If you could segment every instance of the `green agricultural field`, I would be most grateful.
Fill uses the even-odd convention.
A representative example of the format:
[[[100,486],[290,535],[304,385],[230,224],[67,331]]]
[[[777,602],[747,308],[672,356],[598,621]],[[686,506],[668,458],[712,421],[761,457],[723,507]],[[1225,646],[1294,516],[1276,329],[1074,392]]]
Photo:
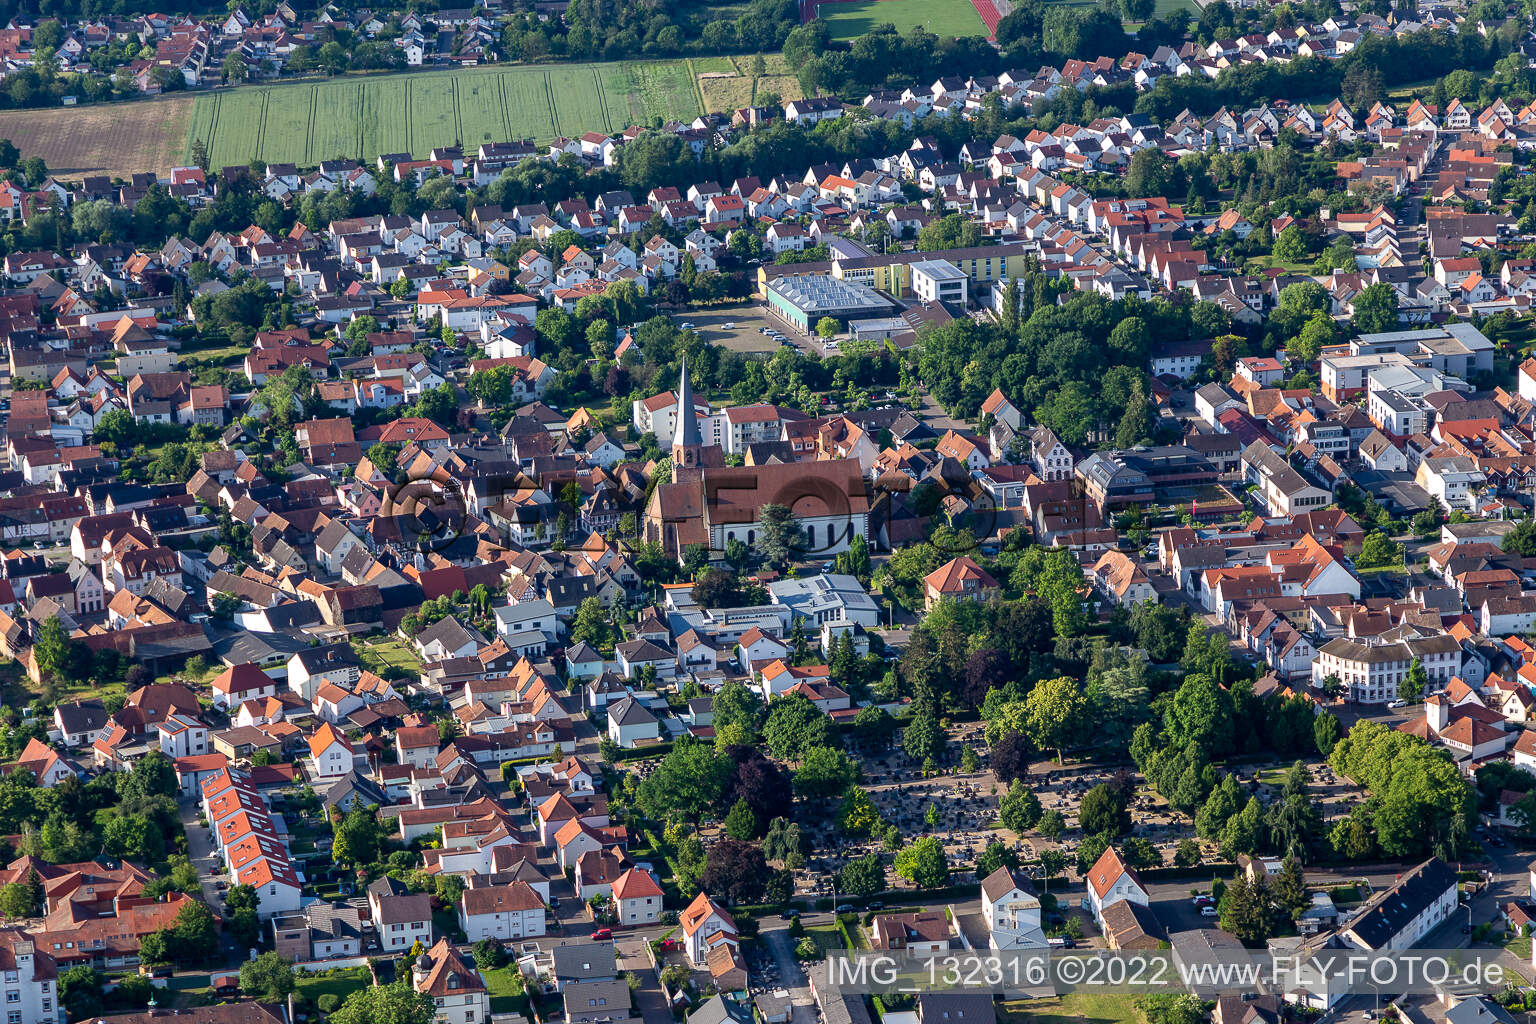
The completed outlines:
[[[827,2],[820,5],[820,17],[828,23],[833,39],[849,39],[865,33],[880,23],[892,23],[902,34],[919,25],[940,36],[987,36],[989,31],[969,0],[855,0],[855,2]]]
[[[423,159],[432,147],[461,143],[468,151],[484,142],[526,138],[545,143],[558,135],[576,136],[589,131],[615,132],[635,123],[650,123],[659,118],[691,120],[701,112],[701,95],[687,61],[477,68],[337,79],[325,82],[243,87],[198,95],[188,124],[184,150],[189,158],[194,140],[204,141],[214,168],[256,160],[313,165],[324,159],[348,157],[370,160],[382,153],[406,152]]]

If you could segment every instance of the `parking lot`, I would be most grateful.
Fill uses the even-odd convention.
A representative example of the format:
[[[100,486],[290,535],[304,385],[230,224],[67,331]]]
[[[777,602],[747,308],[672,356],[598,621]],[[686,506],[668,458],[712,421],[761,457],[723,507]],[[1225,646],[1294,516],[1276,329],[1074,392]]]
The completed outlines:
[[[785,325],[769,315],[766,309],[756,305],[744,304],[705,311],[692,311],[674,318],[678,326],[691,322],[695,331],[704,341],[738,352],[771,354],[779,350],[780,344],[760,332],[762,328],[771,327],[786,334]]]

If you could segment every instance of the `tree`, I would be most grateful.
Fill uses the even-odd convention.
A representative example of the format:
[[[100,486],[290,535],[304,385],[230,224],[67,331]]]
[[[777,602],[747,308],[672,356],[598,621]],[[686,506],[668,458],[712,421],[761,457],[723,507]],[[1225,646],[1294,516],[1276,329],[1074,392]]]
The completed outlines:
[[[798,760],[804,751],[816,746],[830,746],[836,743],[835,733],[827,716],[801,693],[780,696],[771,703],[762,730],[764,740],[775,757],[787,761]]]
[[[1111,844],[1111,837],[1103,834],[1096,834],[1085,837],[1078,847],[1076,853],[1076,867],[1080,875],[1086,875],[1099,858]]]
[[[1174,865],[1180,867],[1191,867],[1199,864],[1202,858],[1200,846],[1196,840],[1187,837],[1179,841],[1175,854]]]
[[[853,722],[854,731],[861,744],[874,750],[882,750],[889,746],[896,729],[895,719],[883,708],[873,705],[869,705],[859,711]],[[716,700],[716,719],[718,732],[718,694]]]
[[[866,898],[873,896],[886,889],[884,868],[877,853],[872,852],[848,862],[840,869],[838,877],[838,890],[853,897]]]
[[[1080,826],[1086,834],[1107,833],[1117,836],[1129,831],[1131,823],[1127,806],[1118,792],[1106,783],[1101,783],[1088,791],[1082,798],[1079,815]]]
[[[62,623],[58,618],[49,618],[41,624],[34,645],[33,654],[40,673],[45,677],[53,676],[67,683],[80,682],[81,662],[75,643]]]
[[[31,886],[27,885],[24,880],[0,886],[0,914],[8,921],[20,920],[34,916],[39,912],[40,908],[35,900],[35,894]]]
[[[139,955],[142,962],[153,965],[170,963],[173,959],[173,939],[170,929],[161,929],[144,936],[140,941]]]
[[[799,825],[784,817],[778,817],[770,821],[768,830],[763,842],[765,856],[770,860],[784,862],[793,857],[801,855],[803,842]]]
[[[1272,936],[1280,924],[1280,918],[1266,879],[1262,876],[1250,882],[1244,874],[1239,874],[1226,888],[1218,904],[1220,927],[1249,946],[1257,946]]]
[[[1305,261],[1309,255],[1305,237],[1297,224],[1293,223],[1284,228],[1275,241],[1272,251],[1276,260],[1288,263],[1299,263]]]
[[[473,948],[473,955],[476,967],[483,971],[496,969],[505,966],[508,958],[506,951],[499,940],[487,937],[476,942]]]
[[[1013,850],[1001,842],[994,840],[988,843],[977,860],[976,877],[982,880],[1000,868],[1016,869],[1018,865],[1018,856]]]
[[[1383,282],[1367,286],[1352,302],[1355,329],[1360,333],[1380,333],[1398,330],[1398,295],[1390,284]]]
[[[1342,735],[1342,729],[1338,718],[1330,712],[1324,711],[1315,717],[1313,730],[1315,744],[1319,753],[1324,757],[1329,757]]]
[[[749,746],[757,743],[764,708],[759,697],[740,682],[730,682],[715,693],[713,701],[713,723],[715,731],[715,742],[718,747]]]
[[[399,980],[384,986],[369,986],[350,993],[342,1006],[332,1013],[329,1019],[336,1024],[432,1024],[436,1011],[432,998],[425,993],[417,993],[407,981]]]
[[[1526,519],[1519,523],[1505,535],[1501,543],[1502,550],[1506,552],[1516,554],[1524,558],[1536,557],[1536,519]]]
[[[1273,887],[1273,895],[1278,904],[1293,918],[1311,905],[1303,871],[1299,860],[1294,857],[1287,856],[1282,863],[1281,871],[1275,876]]]
[[[673,817],[695,822],[717,804],[731,770],[731,761],[712,746],[690,738],[682,738],[640,785],[636,798],[637,804],[646,815],[658,819]]]
[[[723,825],[726,832],[733,837],[742,840],[756,839],[760,826],[756,813],[744,798],[738,799],[725,819]]]
[[[918,251],[929,252],[973,247],[981,243],[980,225],[953,212],[930,222],[919,230],[915,247]]]
[[[1006,732],[992,745],[990,765],[998,781],[1007,784],[1027,776],[1034,751],[1027,738],[1020,732]]]
[[[836,336],[840,328],[839,322],[835,319],[831,317],[821,317],[816,324],[816,332],[821,339],[828,340]]]
[[[949,880],[949,869],[942,844],[937,837],[929,836],[920,839],[900,851],[896,857],[894,867],[897,875],[921,889],[934,889],[947,885]]]
[[[1134,836],[1125,839],[1120,848],[1121,857],[1127,865],[1134,870],[1141,870],[1162,866],[1162,855],[1151,841],[1143,837]]]
[[[937,758],[944,747],[945,737],[931,708],[916,708],[909,724],[903,732],[902,745],[903,749],[909,757],[920,762],[933,758]]]
[[[58,996],[60,1004],[66,1008],[69,1019],[77,1021],[98,1016],[104,1009],[102,995],[105,989],[105,977],[91,967],[83,964],[68,969],[60,974],[58,980]]]
[[[1156,148],[1140,149],[1133,156],[1126,175],[1125,186],[1130,195],[1136,197],[1167,196],[1173,188],[1175,179],[1178,174],[1176,163]]]
[[[1356,565],[1362,568],[1374,568],[1401,565],[1403,560],[1403,551],[1402,546],[1394,542],[1385,534],[1378,530],[1367,535],[1363,540],[1361,550],[1355,559]]]
[[[1067,862],[1066,854],[1059,849],[1049,848],[1041,851],[1039,857],[1043,878],[1047,887],[1051,878],[1061,873]]]
[[[1428,684],[1428,676],[1420,658],[1414,657],[1406,674],[1403,681],[1398,685],[1398,696],[1411,703],[1419,701],[1423,696]]]
[[[768,874],[767,863],[760,845],[733,838],[719,839],[708,851],[701,883],[706,890],[730,903],[755,903],[760,899]]]
[[[261,929],[258,913],[260,899],[257,890],[251,885],[243,884],[234,886],[228,890],[225,897],[226,911],[226,921],[234,937],[239,944],[246,947],[252,946],[259,940]]]
[[[180,962],[196,963],[205,961],[217,953],[219,945],[217,930],[211,910],[199,900],[192,900],[183,904],[172,929],[173,957]]]
[[[248,76],[248,69],[245,61],[238,51],[233,51],[225,57],[221,67],[222,78],[227,82],[238,83],[245,81]]]
[[[789,560],[791,553],[800,544],[800,528],[789,508],[779,504],[768,503],[758,509],[758,521],[761,527],[761,533],[758,544],[765,560],[776,568],[781,568]]]
[[[1090,707],[1078,681],[1064,676],[1038,682],[1025,699],[1024,732],[1037,748],[1056,750],[1058,761],[1062,760],[1064,747],[1076,741],[1088,718]]]
[[[469,396],[477,401],[482,408],[492,409],[504,406],[512,400],[513,390],[513,381],[510,367],[506,365],[499,365],[471,373],[465,385],[465,389]]]
[[[843,752],[829,747],[818,746],[804,752],[800,765],[794,773],[794,784],[796,793],[813,800],[824,800],[839,796],[855,782],[859,775],[858,765]]]
[[[605,650],[611,641],[612,631],[607,610],[597,597],[589,597],[582,600],[578,608],[571,627],[570,640],[572,644],[585,643],[599,651]]]
[[[999,803],[1000,820],[1004,826],[1017,834],[1022,834],[1035,826],[1039,822],[1043,812],[1040,801],[1033,790],[1026,788],[1021,779],[1015,779]]]
[[[859,837],[868,836],[877,831],[883,831],[884,825],[878,809],[867,792],[860,787],[850,787],[843,798],[838,814],[838,823],[843,833],[850,836]]]
[[[373,809],[357,805],[335,826],[332,855],[335,862],[357,866],[370,864],[378,860],[384,837],[383,830]]]
[[[267,1002],[283,1002],[296,986],[292,962],[276,952],[266,952],[243,963],[240,969],[240,987],[245,994],[257,1000]]]

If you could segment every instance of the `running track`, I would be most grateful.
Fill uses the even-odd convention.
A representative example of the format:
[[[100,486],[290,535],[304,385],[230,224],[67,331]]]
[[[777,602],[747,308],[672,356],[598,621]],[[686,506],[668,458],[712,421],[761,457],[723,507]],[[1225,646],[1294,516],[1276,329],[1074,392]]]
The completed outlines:
[[[997,26],[1002,16],[992,0],[970,0],[973,6],[987,28],[990,38],[995,39]],[[816,18],[820,4],[830,2],[849,2],[849,0],[799,0],[799,14],[802,25]]]

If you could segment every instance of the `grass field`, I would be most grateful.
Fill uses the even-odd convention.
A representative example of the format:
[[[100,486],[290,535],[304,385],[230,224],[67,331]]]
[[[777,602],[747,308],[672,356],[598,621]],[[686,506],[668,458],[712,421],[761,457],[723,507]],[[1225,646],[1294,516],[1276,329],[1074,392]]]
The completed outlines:
[[[181,95],[122,103],[90,105],[67,110],[55,109],[20,110],[0,113],[0,138],[9,138],[25,157],[42,156],[51,171],[70,177],[105,173],[126,178],[134,172],[152,171],[168,175],[171,168],[183,163],[187,127],[195,104],[192,96]]]
[[[892,23],[902,34],[919,25],[940,36],[988,36],[988,29],[969,0],[854,0],[854,2],[827,2],[820,6],[819,17],[828,23],[832,39],[849,39],[865,33],[878,24]]]
[[[190,152],[194,140],[205,140],[213,167],[255,160],[313,165],[324,159],[347,157],[371,159],[382,153],[407,152],[423,159],[432,147],[460,143],[469,150],[484,142],[530,137],[539,142],[594,131],[611,132],[659,118],[692,118],[700,112],[700,95],[687,61],[556,65],[520,68],[491,67],[243,88],[199,95],[181,122],[179,157]],[[110,108],[117,116],[139,105]],[[138,162],[131,169],[156,165]]]
[[[765,55],[762,76],[754,77],[752,72],[753,58],[695,58],[690,61],[697,80],[704,109],[713,112],[732,111],[755,103],[759,95],[776,93],[782,101],[801,98],[803,93],[796,78],[790,73],[782,55]]]

